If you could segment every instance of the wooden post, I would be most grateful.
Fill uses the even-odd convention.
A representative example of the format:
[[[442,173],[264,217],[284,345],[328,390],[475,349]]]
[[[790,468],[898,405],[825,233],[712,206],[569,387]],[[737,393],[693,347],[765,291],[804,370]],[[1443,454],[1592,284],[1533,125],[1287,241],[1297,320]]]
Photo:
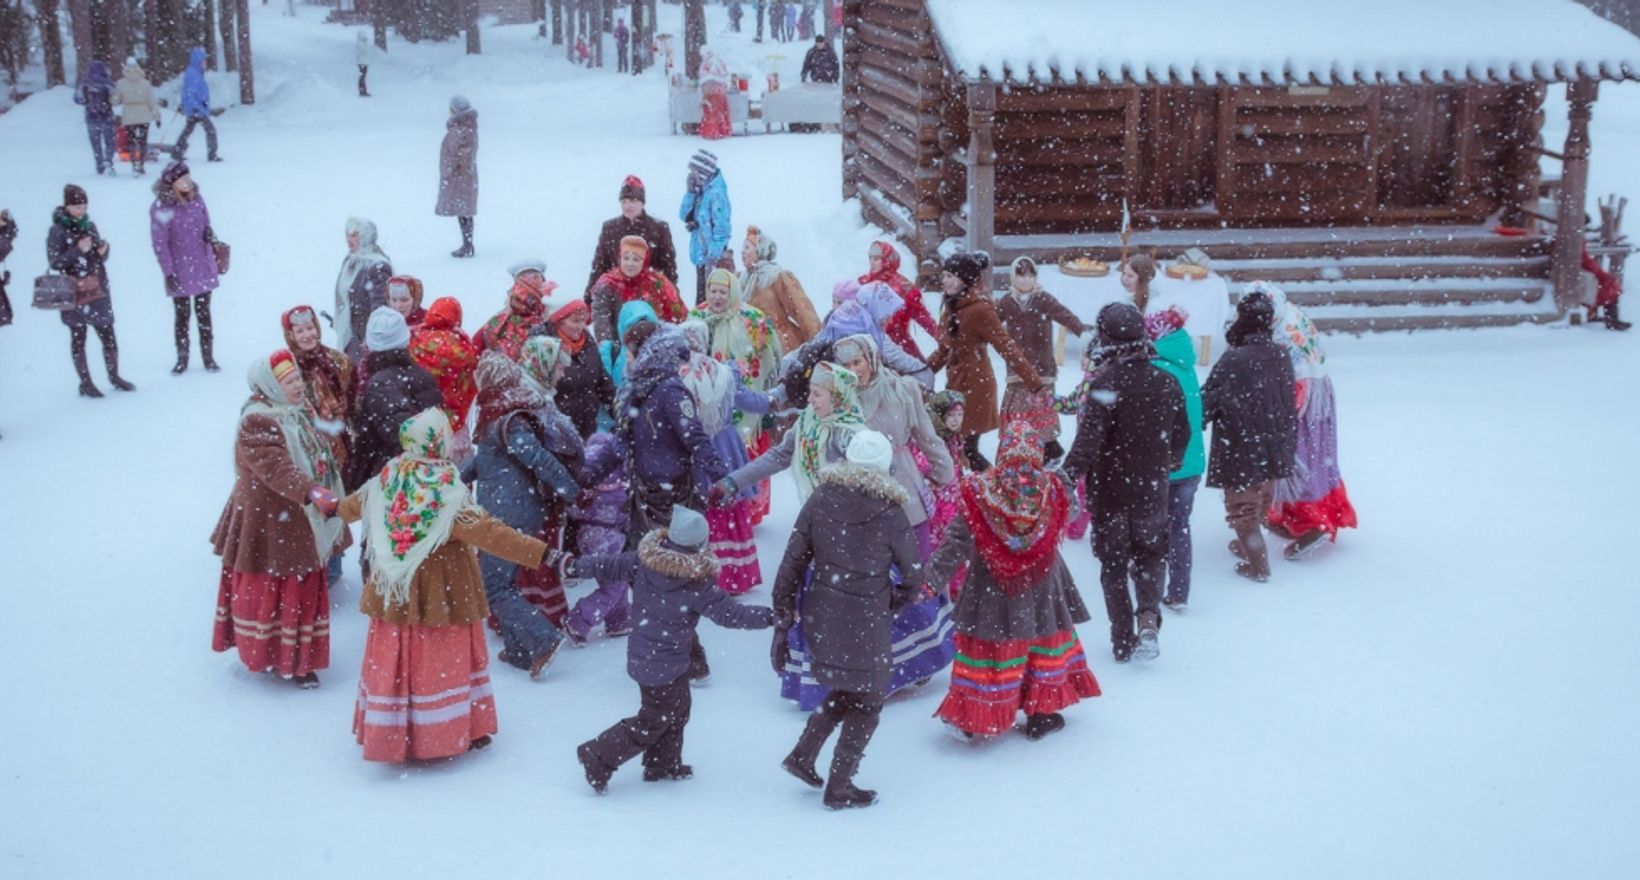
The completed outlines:
[[[857,160],[861,110],[860,83],[857,67],[860,61],[861,49],[857,29],[849,28],[843,34],[841,61],[842,118],[840,127],[842,136],[842,193],[844,200],[858,196],[860,173]],[[844,0],[845,19],[857,22],[862,11],[862,0]]]
[[[235,0],[236,4],[235,25],[240,79],[240,102],[245,105],[251,105],[255,103],[254,70],[251,42],[248,0]]]
[[[1559,191],[1551,273],[1557,308],[1564,314],[1579,306],[1581,290],[1581,262],[1589,152],[1588,126],[1591,116],[1591,106],[1598,93],[1598,82],[1590,79],[1577,79],[1567,84],[1569,107],[1569,128],[1563,151],[1564,159],[1561,186]]]
[[[997,103],[997,86],[993,81],[986,80],[968,85],[967,91],[970,137],[967,155],[967,194],[968,208],[966,242],[969,251],[992,250],[995,234],[995,203],[996,199],[995,170],[994,120]]]
[[[685,50],[684,71],[687,79],[699,80],[702,49],[706,42],[706,27],[703,0],[685,0],[683,5],[684,21],[684,46]]]

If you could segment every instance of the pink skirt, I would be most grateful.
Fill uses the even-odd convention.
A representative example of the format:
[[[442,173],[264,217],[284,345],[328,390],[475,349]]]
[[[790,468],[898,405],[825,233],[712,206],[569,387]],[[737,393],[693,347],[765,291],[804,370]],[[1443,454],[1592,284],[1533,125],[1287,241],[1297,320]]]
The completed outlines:
[[[746,593],[762,582],[750,515],[752,504],[751,499],[741,499],[730,505],[719,508],[710,508],[705,512],[709,530],[709,545],[720,565],[717,586],[725,592],[736,595]]]
[[[473,739],[493,734],[499,729],[487,667],[487,649],[482,626],[478,623],[443,626],[400,625],[372,618],[368,632],[353,723],[356,741],[363,745],[365,760],[391,762],[438,759],[466,753]]]
[[[273,672],[285,677],[299,676],[329,667],[329,605],[326,573],[322,568],[302,575],[282,576],[237,572],[224,565],[219,585],[212,649],[220,653],[236,647],[241,661],[251,672]]]

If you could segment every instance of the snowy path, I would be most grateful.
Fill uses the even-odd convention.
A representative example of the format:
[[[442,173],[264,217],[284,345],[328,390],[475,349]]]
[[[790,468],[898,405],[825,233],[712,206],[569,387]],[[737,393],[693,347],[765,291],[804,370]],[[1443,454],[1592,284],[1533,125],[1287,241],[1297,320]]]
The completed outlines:
[[[207,648],[218,568],[206,540],[231,483],[230,436],[250,359],[281,345],[276,315],[300,301],[328,308],[347,215],[373,216],[397,267],[464,301],[470,328],[501,304],[508,261],[539,253],[566,290],[580,291],[599,221],[613,214],[621,176],[643,176],[654,215],[673,218],[693,140],[667,135],[661,83],[572,68],[517,28],[486,32],[486,56],[464,59],[457,45],[400,47],[372,71],[371,100],[351,97],[351,32],[254,9],[263,101],[221,117],[224,162],[195,172],[236,263],[216,304],[221,374],[171,377],[170,311],[147,248],[147,182],[94,178],[77,112],[61,89],[0,116],[1,199],[24,227],[11,265],[19,304],[42,265],[46,217],[69,179],[89,188],[92,214],[113,246],[113,285],[126,371],[139,392],[80,401],[57,319],[25,309],[0,335],[0,581],[10,605],[0,620],[0,875],[8,878],[382,876],[628,873],[742,877],[902,876],[1437,877],[1631,876],[1640,854],[1640,761],[1632,742],[1639,704],[1634,479],[1640,443],[1637,340],[1595,329],[1530,329],[1328,340],[1341,406],[1343,467],[1364,526],[1309,562],[1277,565],[1272,583],[1254,587],[1231,576],[1217,491],[1198,495],[1196,581],[1188,614],[1168,617],[1158,661],[1119,668],[1110,663],[1094,562],[1085,543],[1064,550],[1096,618],[1080,630],[1107,695],[1070,711],[1067,731],[1037,744],[1015,737],[974,749],[950,741],[931,717],[945,680],[891,704],[859,778],[884,796],[878,808],[834,816],[776,766],[802,725],[767,671],[766,636],[701,627],[716,673],[697,693],[686,753],[698,776],[687,784],[645,785],[629,767],[600,799],[581,780],[572,747],[637,705],[617,641],[563,654],[542,683],[495,668],[501,732],[487,753],[413,769],[366,765],[347,730],[363,637],[355,565],[334,598],[332,667],[314,693],[254,677]],[[838,198],[837,138],[823,135],[738,138],[715,146],[730,182],[737,228],[757,222],[781,243],[781,257],[824,303],[832,280],[859,272],[870,233]],[[479,258],[453,261],[454,222],[431,215],[446,100],[459,91],[481,112]],[[1639,182],[1640,104],[1632,89],[1607,89],[1595,113],[1595,192]],[[758,530],[764,573],[772,577],[796,506],[791,482],[777,479],[776,513]]]

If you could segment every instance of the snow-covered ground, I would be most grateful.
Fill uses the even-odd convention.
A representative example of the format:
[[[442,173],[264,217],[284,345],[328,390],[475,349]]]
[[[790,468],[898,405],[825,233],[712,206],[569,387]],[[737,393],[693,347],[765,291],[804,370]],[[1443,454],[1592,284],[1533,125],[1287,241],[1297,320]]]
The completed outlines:
[[[945,679],[891,703],[859,777],[884,798],[872,810],[832,815],[777,766],[802,725],[767,669],[766,635],[701,627],[716,673],[697,693],[686,753],[698,775],[687,783],[646,785],[630,767],[600,799],[582,781],[572,748],[637,705],[617,641],[563,654],[540,684],[495,667],[501,733],[489,751],[423,767],[364,763],[348,729],[364,630],[355,565],[334,597],[332,664],[319,691],[296,691],[208,650],[219,563],[205,541],[232,481],[230,442],[248,363],[282,344],[276,316],[298,302],[329,308],[348,215],[374,217],[397,269],[424,277],[430,296],[458,295],[471,328],[501,305],[508,261],[540,254],[566,289],[581,290],[600,221],[614,214],[622,175],[643,176],[654,215],[675,218],[693,139],[668,135],[662,81],[575,68],[521,27],[487,31],[485,56],[462,57],[459,44],[394,48],[371,72],[373,99],[352,95],[352,31],[254,4],[260,102],[220,117],[224,164],[195,166],[218,233],[236,252],[215,309],[222,374],[171,376],[170,308],[147,245],[148,180],[97,178],[67,89],[41,94],[0,117],[0,200],[23,225],[12,268],[18,323],[0,332],[0,705],[0,875],[6,878],[597,875],[812,877],[849,876],[1631,877],[1640,863],[1640,753],[1632,743],[1640,702],[1634,487],[1640,432],[1638,339],[1595,328],[1532,328],[1330,339],[1346,478],[1363,522],[1336,546],[1255,586],[1233,577],[1217,491],[1198,495],[1196,580],[1189,612],[1168,617],[1157,662],[1118,667],[1110,663],[1094,562],[1085,543],[1064,548],[1096,619],[1081,631],[1107,695],[1071,710],[1067,731],[1046,741],[958,745],[932,719]],[[717,142],[739,228],[755,222],[781,242],[780,256],[823,304],[833,280],[862,271],[870,230],[840,201],[836,135],[772,135]],[[109,240],[124,371],[140,390],[95,402],[76,398],[65,333],[54,316],[27,309],[28,280],[41,271],[48,213],[71,179],[89,188],[92,214]],[[454,261],[455,223],[431,214],[447,99],[461,92],[481,113],[479,258]],[[1640,193],[1640,88],[1606,86],[1594,113],[1594,192]],[[788,480],[758,535],[765,574],[772,577],[796,503]]]

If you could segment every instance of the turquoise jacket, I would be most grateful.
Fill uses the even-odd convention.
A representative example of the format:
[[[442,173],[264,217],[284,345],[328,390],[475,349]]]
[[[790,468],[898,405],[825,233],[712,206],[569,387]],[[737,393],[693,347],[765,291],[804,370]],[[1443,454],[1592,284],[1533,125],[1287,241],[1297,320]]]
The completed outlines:
[[[1174,481],[1199,476],[1205,471],[1206,462],[1203,437],[1203,406],[1200,386],[1195,370],[1195,352],[1192,338],[1182,329],[1168,334],[1155,342],[1159,357],[1151,363],[1173,376],[1178,381],[1184,396],[1191,436],[1180,468],[1169,475],[1169,479]]]

